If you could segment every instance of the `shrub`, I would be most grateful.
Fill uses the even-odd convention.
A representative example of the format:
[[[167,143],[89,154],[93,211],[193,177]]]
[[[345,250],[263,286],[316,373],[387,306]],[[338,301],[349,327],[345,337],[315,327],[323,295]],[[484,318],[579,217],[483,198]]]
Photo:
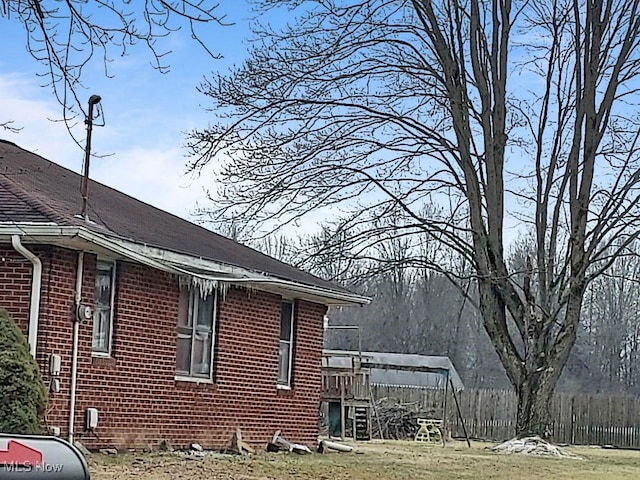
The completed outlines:
[[[0,432],[16,434],[41,434],[44,426],[42,421],[46,405],[47,392],[37,363],[30,353],[27,340],[22,332],[6,311],[0,309]]]

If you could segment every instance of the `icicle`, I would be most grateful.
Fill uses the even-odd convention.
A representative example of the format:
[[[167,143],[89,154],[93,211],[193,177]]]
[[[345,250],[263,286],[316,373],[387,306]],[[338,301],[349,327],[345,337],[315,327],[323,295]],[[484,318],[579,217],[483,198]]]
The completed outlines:
[[[203,298],[210,294],[218,288],[222,300],[224,300],[228,291],[233,285],[233,283],[199,277],[193,276],[180,276],[179,280],[181,287],[194,288],[198,290]]]

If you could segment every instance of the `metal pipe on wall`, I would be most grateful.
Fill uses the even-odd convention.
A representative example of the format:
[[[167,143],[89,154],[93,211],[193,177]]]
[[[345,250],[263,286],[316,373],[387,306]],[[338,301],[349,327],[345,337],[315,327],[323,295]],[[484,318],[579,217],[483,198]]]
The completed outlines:
[[[77,314],[78,309],[81,303],[84,256],[84,251],[79,251],[78,256],[75,290],[73,329],[72,360],[71,369],[70,394],[70,407],[69,416],[68,441],[73,444],[74,438],[75,407],[76,401],[77,377],[78,352],[79,336],[79,328],[80,320]]]
[[[35,359],[36,355],[38,328],[40,305],[41,292],[42,264],[39,258],[32,252],[27,249],[22,243],[19,235],[12,235],[12,245],[15,250],[29,260],[33,265],[31,288],[28,334],[28,340],[31,354]]]

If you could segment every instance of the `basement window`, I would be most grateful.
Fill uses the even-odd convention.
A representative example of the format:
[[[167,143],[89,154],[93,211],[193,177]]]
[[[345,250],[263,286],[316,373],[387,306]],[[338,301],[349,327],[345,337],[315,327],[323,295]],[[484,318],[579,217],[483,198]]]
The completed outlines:
[[[92,349],[93,353],[109,355],[111,352],[114,298],[115,298],[115,262],[99,261],[96,266],[95,289],[95,309],[93,320]]]
[[[278,384],[278,388],[291,388],[291,380],[293,345],[294,317],[294,303],[289,301],[283,301],[281,308],[280,330],[279,351]]]
[[[177,375],[184,377],[212,379],[212,364],[214,341],[215,319],[217,304],[217,291],[204,294],[199,289],[183,287],[180,293],[179,311],[177,333]]]

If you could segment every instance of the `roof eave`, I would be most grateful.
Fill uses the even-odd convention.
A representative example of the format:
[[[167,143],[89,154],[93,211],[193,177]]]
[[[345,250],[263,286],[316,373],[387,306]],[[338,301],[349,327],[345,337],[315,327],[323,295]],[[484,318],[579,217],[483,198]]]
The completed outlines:
[[[175,252],[155,248],[164,255],[159,258],[148,253],[147,246],[132,241],[112,238],[80,226],[63,226],[53,223],[26,223],[20,224],[12,223],[10,224],[0,224],[0,239],[14,235],[22,235],[37,243],[52,243],[71,248],[82,249],[81,243],[85,242],[133,261],[163,271],[182,276],[194,277],[211,283],[223,282],[310,300],[327,305],[365,305],[370,303],[370,298],[351,293],[301,283],[251,271],[241,268],[186,255],[175,256]],[[192,270],[197,266],[197,271]]]

